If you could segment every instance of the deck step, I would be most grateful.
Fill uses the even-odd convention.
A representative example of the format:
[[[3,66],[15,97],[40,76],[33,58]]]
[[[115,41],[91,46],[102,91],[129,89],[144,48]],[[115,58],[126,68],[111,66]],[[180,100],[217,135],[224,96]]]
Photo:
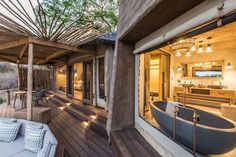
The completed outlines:
[[[68,112],[70,114],[80,121],[82,122],[87,121],[85,122],[89,122],[89,129],[90,129],[97,133],[103,137],[107,139],[108,137],[106,129],[106,120],[105,118],[100,116],[95,113],[84,108],[80,106],[81,107],[76,107],[76,104],[73,104],[73,103],[69,106],[66,104],[70,102],[64,100],[60,98],[57,97],[59,96],[54,96],[49,99],[49,101],[52,101],[53,103],[58,105],[58,107],[60,107],[65,106],[64,111]],[[93,117],[95,116],[96,118]]]
[[[94,106],[90,105],[84,104],[80,101],[76,100],[72,98],[69,98],[62,94],[54,93],[49,91],[48,94],[53,94],[54,96],[52,97],[55,97],[65,103],[71,103],[71,106],[75,107],[84,112],[87,112],[89,114],[94,114],[94,113],[99,116],[99,117],[104,119],[106,122],[107,118],[107,111],[104,110],[99,107]]]
[[[116,154],[116,156],[123,157],[161,157],[161,155],[149,144],[135,128],[125,128],[125,129],[114,131],[111,132],[111,141],[113,149]]]

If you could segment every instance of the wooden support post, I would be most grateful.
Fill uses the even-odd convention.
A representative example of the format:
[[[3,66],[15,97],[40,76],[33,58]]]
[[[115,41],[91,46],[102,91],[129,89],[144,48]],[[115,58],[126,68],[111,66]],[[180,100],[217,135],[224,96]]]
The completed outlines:
[[[7,97],[7,105],[10,105],[10,91],[8,90],[6,91]]]
[[[27,84],[27,120],[32,120],[33,114],[33,109],[32,98],[33,82],[33,44],[31,43],[29,43],[28,50],[28,67]]]
[[[54,93],[56,90],[56,75],[57,75],[55,66],[53,66],[53,73],[52,71],[53,75],[52,73],[53,77],[52,75],[53,81],[53,88],[52,86]]]
[[[21,90],[22,86],[21,85],[21,78],[20,67],[19,63],[17,63],[18,73],[18,90]]]
[[[93,88],[93,95],[92,93],[93,96],[93,100],[95,101],[92,101],[92,104],[95,106],[97,106],[97,83],[98,85],[97,80],[97,73],[98,75],[97,70],[97,62],[96,53],[93,58],[93,70],[94,68],[93,73],[93,79],[94,77],[93,81],[94,79],[93,83],[94,81]]]

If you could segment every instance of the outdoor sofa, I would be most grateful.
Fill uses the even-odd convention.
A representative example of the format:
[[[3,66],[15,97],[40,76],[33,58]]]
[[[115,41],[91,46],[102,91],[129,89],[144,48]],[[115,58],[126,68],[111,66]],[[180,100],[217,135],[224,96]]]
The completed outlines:
[[[46,130],[44,137],[44,140],[43,145],[45,145],[47,139],[51,143],[52,143],[51,149],[49,155],[49,157],[54,157],[56,152],[57,142],[56,138],[54,136],[47,125],[45,124],[18,119],[17,121],[21,122],[21,124],[20,129],[14,142],[8,142],[10,143],[4,142],[0,142],[0,156],[3,157],[37,157],[37,153],[35,153],[25,149],[24,138],[26,129],[26,125],[30,123],[30,124],[43,125],[43,129]]]

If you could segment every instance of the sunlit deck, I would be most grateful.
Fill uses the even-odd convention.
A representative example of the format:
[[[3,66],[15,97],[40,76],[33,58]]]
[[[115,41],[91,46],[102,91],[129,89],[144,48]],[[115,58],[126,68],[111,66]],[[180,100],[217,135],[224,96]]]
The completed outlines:
[[[85,126],[84,125],[81,120],[72,115],[65,110],[60,110],[58,105],[64,105],[57,102],[53,100],[49,100],[47,104],[51,107],[51,120],[49,124],[48,124],[54,134],[59,142],[57,150],[57,154],[56,157],[62,157],[64,153],[65,157],[69,156],[70,157],[110,157],[114,156],[112,149],[108,142],[107,138],[96,132],[95,130]],[[14,109],[10,105],[4,104],[0,104],[0,116],[8,118],[13,116]],[[96,112],[100,110],[96,108]],[[100,111],[104,113],[106,112]]]

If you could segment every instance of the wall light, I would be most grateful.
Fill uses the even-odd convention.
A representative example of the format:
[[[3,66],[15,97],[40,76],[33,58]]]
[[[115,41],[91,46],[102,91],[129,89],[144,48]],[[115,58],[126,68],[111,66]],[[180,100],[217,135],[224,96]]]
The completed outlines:
[[[72,104],[70,103],[66,103],[67,106],[70,106]]]

